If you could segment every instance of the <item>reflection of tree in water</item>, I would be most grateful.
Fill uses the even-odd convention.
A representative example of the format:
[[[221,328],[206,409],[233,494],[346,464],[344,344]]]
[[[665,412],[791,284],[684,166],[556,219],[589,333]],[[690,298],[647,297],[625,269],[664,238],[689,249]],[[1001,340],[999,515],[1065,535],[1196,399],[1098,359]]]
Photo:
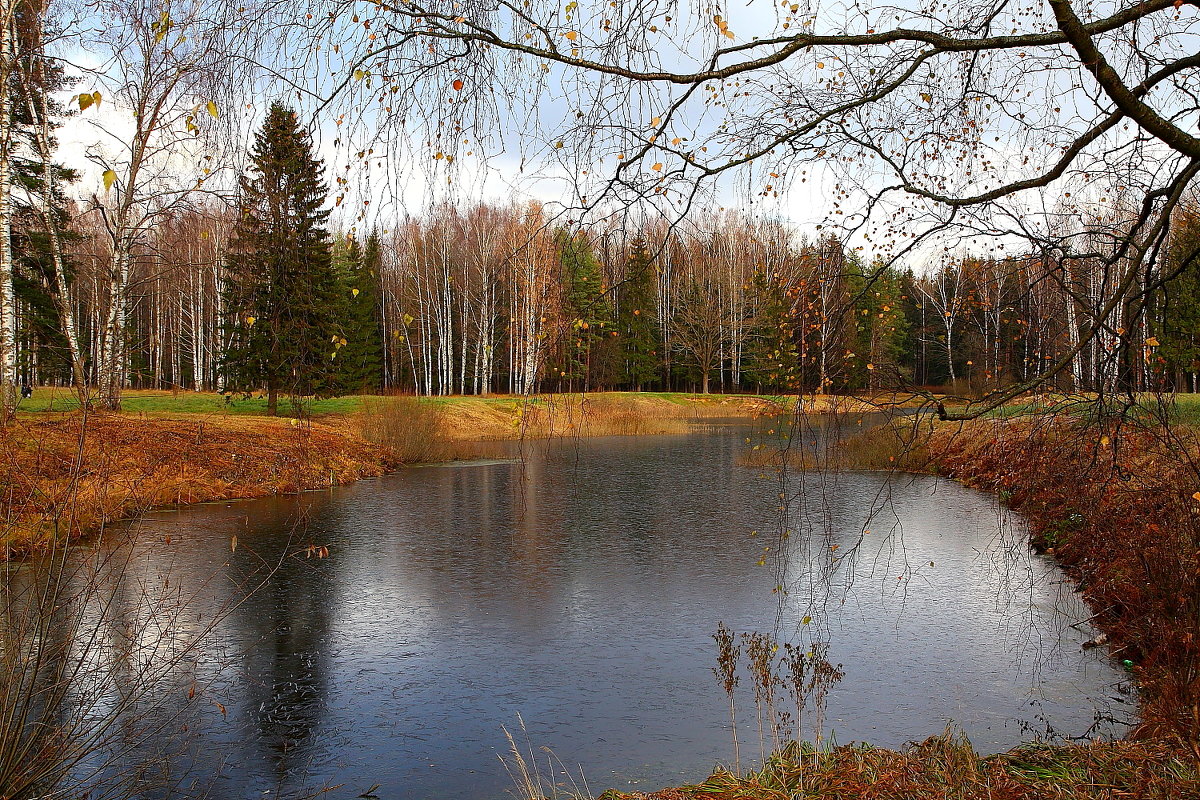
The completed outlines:
[[[329,636],[335,616],[334,590],[338,582],[332,576],[337,558],[323,558],[307,548],[303,532],[292,537],[273,580],[248,599],[235,620],[244,627],[242,640],[249,644],[243,661],[246,674],[244,706],[249,736],[261,749],[260,757],[273,768],[280,785],[307,772],[313,755],[316,732],[323,719],[329,691]]]

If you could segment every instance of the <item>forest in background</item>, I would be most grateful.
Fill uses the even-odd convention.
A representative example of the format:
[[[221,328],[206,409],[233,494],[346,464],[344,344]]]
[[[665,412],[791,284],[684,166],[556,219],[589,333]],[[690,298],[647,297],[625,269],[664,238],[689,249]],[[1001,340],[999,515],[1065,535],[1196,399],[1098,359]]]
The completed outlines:
[[[807,392],[883,391],[915,386],[980,391],[1027,380],[1078,347],[1083,327],[1115,294],[1113,275],[1074,261],[1065,282],[1044,255],[946,258],[923,274],[869,262],[833,236],[810,241],[780,221],[755,219],[733,211],[695,216],[686,226],[587,227],[556,225],[539,205],[438,206],[365,238],[337,233],[330,243],[341,292],[340,326],[343,391],[402,391],[428,395],[629,389]],[[178,211],[160,220],[132,255],[124,296],[122,383],[131,388],[221,390],[221,360],[228,343],[227,312],[222,306],[235,210],[213,205]],[[1058,390],[1196,390],[1200,358],[1200,266],[1191,263],[1176,279],[1145,297],[1145,311],[1122,305],[1134,331],[1092,337],[1057,378]],[[19,372],[24,383],[69,386],[72,365],[38,218],[27,214],[14,234]],[[96,210],[68,209],[70,221],[66,249],[70,280],[66,293],[89,379],[97,382],[114,255]],[[1180,258],[1200,239],[1200,211],[1194,201],[1177,213],[1169,259]]]

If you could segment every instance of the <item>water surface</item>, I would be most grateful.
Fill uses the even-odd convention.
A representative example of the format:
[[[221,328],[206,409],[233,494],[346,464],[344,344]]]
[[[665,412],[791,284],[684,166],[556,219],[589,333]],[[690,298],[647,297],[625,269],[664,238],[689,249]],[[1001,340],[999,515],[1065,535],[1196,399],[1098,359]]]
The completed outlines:
[[[831,694],[825,728],[840,742],[861,740],[888,747],[940,732],[953,720],[983,753],[1003,750],[1041,730],[1081,736],[1113,708],[1122,674],[1099,652],[1078,649],[1091,632],[1069,626],[1089,616],[1052,565],[1025,552],[1018,521],[1001,514],[990,497],[937,478],[864,473],[781,477],[734,463],[746,449],[744,430],[715,427],[690,434],[524,444],[520,461],[419,468],[325,492],[275,499],[195,506],[145,517],[135,528],[146,547],[136,563],[147,579],[183,582],[198,620],[232,596],[236,579],[263,564],[279,564],[268,585],[229,612],[192,661],[205,724],[194,725],[193,776],[217,797],[280,796],[337,784],[330,796],[352,797],[378,783],[378,797],[481,798],[503,797],[512,783],[498,757],[508,750],[502,725],[537,752],[546,745],[597,794],[608,787],[648,790],[703,778],[715,764],[732,762],[726,698],[711,672],[716,656],[711,635],[720,621],[737,631],[820,632],[847,673]],[[751,716],[741,719],[743,753],[758,752]],[[783,509],[792,545],[781,551],[776,537]],[[738,698],[747,715],[754,705],[748,690]],[[832,592],[813,567],[832,572]]]

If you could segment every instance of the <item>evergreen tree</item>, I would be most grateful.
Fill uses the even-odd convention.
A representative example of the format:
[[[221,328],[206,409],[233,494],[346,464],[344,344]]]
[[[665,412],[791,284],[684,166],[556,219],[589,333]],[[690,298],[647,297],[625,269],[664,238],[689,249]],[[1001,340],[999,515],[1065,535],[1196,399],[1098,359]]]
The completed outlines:
[[[564,290],[563,314],[568,324],[567,334],[564,338],[560,363],[554,372],[565,385],[573,389],[577,386],[585,391],[591,388],[594,376],[602,372],[603,358],[592,359],[605,345],[606,336],[611,326],[611,310],[605,291],[598,260],[586,238],[563,231],[559,235],[559,248]]]
[[[848,257],[846,261],[849,291],[855,300],[855,328],[851,348],[860,356],[850,360],[846,377],[847,387],[852,389],[865,388],[876,390],[900,387],[907,379],[903,365],[905,357],[904,347],[908,339],[908,323],[904,307],[903,274],[893,268],[877,263],[865,270],[858,258]]]
[[[278,414],[278,395],[288,393],[296,404],[305,395],[325,397],[343,393],[338,352],[348,343],[342,324],[347,309],[334,268],[325,224],[330,212],[322,209],[327,195],[323,164],[314,157],[309,136],[299,125],[294,111],[277,102],[272,104],[251,149],[251,172],[240,181],[241,209],[226,261],[224,304],[228,344],[222,364],[226,391],[266,390],[269,414]]]
[[[656,310],[655,268],[644,239],[638,238],[631,243],[626,276],[618,291],[619,314],[617,319],[623,366],[622,382],[636,391],[657,380],[659,372],[661,339]]]
[[[12,287],[20,309],[18,366],[24,381],[39,382],[58,378],[83,383],[83,367],[67,294],[74,272],[66,257],[67,242],[79,238],[70,232],[69,204],[62,187],[77,180],[77,173],[52,160],[57,144],[54,133],[66,111],[54,96],[72,85],[61,64],[43,53],[43,40],[58,35],[38,5],[22,3],[15,8],[16,65],[8,86],[12,115],[14,141],[10,158],[13,208],[11,245],[13,258]]]
[[[1159,344],[1153,351],[1157,367],[1175,391],[1198,391],[1197,376],[1200,371],[1200,204],[1187,206],[1176,215],[1171,233],[1171,243],[1168,249],[1167,269],[1174,277],[1165,284],[1156,297],[1156,313],[1152,318],[1152,329]]]
[[[795,307],[799,290],[795,287],[787,287],[777,278],[770,278],[758,272],[754,278],[753,286],[757,301],[757,311],[751,323],[751,330],[744,357],[743,377],[763,391],[793,392],[799,390],[800,356],[796,343],[798,327],[802,324]]]
[[[382,362],[383,340],[378,288],[381,248],[377,234],[373,233],[368,238],[364,249],[354,237],[335,248],[335,264],[346,309],[343,326],[346,343],[337,356],[340,363],[341,384],[346,391],[377,392],[382,382]]]

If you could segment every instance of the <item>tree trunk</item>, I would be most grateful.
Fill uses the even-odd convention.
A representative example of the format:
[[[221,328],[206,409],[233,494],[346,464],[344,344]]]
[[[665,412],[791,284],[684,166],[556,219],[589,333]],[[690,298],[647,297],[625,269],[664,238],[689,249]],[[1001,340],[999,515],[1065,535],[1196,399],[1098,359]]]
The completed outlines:
[[[104,408],[114,411],[120,410],[123,373],[125,319],[127,302],[125,289],[128,279],[130,256],[125,241],[118,241],[113,257],[113,263],[110,276],[108,313],[104,322],[103,341],[98,378],[100,401]]]
[[[14,9],[12,0],[0,0],[0,83],[5,89],[0,92],[0,423],[6,422],[16,408],[17,400],[16,373],[16,307],[13,286],[13,256],[11,246],[12,206],[11,163],[10,150],[12,142],[12,117],[10,93],[7,88],[14,73],[15,61],[13,39],[13,25]]]

